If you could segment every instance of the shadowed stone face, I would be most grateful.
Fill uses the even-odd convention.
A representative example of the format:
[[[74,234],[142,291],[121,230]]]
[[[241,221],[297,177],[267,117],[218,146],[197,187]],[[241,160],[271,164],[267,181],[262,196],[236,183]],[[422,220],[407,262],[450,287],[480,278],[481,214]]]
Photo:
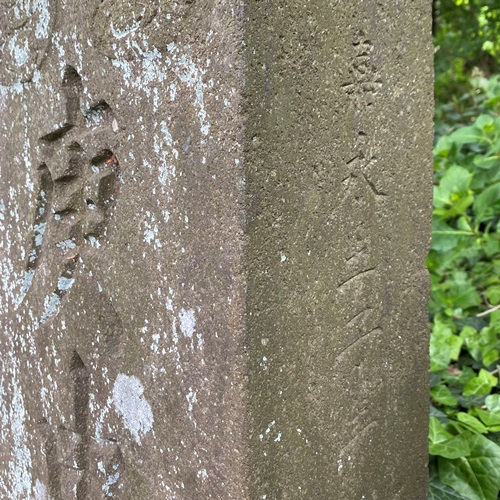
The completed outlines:
[[[250,20],[246,34],[249,106],[246,127],[248,150],[245,158],[248,206],[247,287],[251,464],[251,498],[284,498],[401,499],[426,497],[428,343],[426,309],[428,282],[424,264],[430,232],[432,164],[430,4],[423,2],[397,2],[390,4],[356,1],[292,3],[278,2],[249,2],[245,11]]]

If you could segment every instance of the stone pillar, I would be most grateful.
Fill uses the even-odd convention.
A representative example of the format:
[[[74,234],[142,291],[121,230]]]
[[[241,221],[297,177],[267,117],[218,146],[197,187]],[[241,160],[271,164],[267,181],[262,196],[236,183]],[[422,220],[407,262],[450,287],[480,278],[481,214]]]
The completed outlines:
[[[119,2],[102,0],[17,2],[3,8],[0,24],[0,269],[2,288],[0,296],[0,497],[12,499],[282,499],[418,499],[426,497],[428,378],[427,278],[425,258],[429,242],[432,180],[432,59],[430,2],[401,0],[386,6],[369,0],[291,1],[167,0]]]

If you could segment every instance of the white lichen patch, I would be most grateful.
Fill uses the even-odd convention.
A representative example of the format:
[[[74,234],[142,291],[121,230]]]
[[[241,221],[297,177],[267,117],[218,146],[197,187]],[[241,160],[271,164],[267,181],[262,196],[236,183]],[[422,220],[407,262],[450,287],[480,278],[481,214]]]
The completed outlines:
[[[21,333],[11,322],[7,322],[8,315],[11,311],[11,306],[16,304],[18,300],[17,288],[21,279],[13,263],[19,248],[14,243],[22,237],[19,229],[21,225],[18,208],[18,193],[12,185],[8,191],[7,203],[0,199],[0,274],[0,319],[2,319],[2,354],[0,362],[0,441],[8,454],[3,455],[4,461],[0,471],[0,498],[24,499],[32,497],[32,457],[28,446],[29,440],[26,423],[29,417],[25,407],[25,400],[21,383],[21,373],[24,368],[17,354],[19,350],[32,351],[32,336],[29,330],[29,321],[27,317]],[[21,316],[16,316],[16,321],[21,322]]]
[[[8,351],[3,358],[0,366],[2,377],[0,381],[0,416],[2,424],[0,434],[2,443],[11,443],[11,451],[10,458],[3,468],[0,480],[0,497],[13,499],[29,498],[32,490],[31,461],[31,454],[27,445],[28,437],[25,425],[26,417],[26,411],[24,403],[24,397],[19,386],[19,361],[14,353],[14,347],[12,343]],[[7,332],[13,341],[16,336],[11,332]],[[5,375],[9,378],[9,382],[5,379]],[[10,402],[6,396],[10,394]]]
[[[188,403],[188,410],[191,414],[192,413],[194,404],[197,403],[197,392],[195,391],[190,387],[189,386],[189,391],[187,395],[186,394],[186,399]]]
[[[207,86],[203,81],[203,77],[207,70],[205,70],[196,65],[192,59],[185,55],[182,54],[177,64],[177,73],[180,80],[190,88],[195,89],[195,100],[194,105],[197,109],[200,122],[200,130],[203,135],[208,135],[211,126],[207,118],[207,113],[205,109],[204,94],[204,90]],[[169,51],[174,58],[178,50],[175,46],[173,47],[169,47]],[[209,65],[209,61],[207,61],[207,66]]]
[[[37,24],[35,30],[35,34],[36,38],[40,39],[44,39],[48,37],[49,33],[50,18],[49,5],[48,0],[34,0],[32,3],[32,10],[33,14],[38,13],[38,19]],[[26,3],[29,5],[29,2]]]
[[[47,490],[44,484],[38,479],[35,481],[34,492],[34,500],[48,500]]]
[[[65,251],[76,248],[76,244],[74,240],[72,239],[65,239],[56,243],[56,246],[62,250]]]
[[[68,292],[74,284],[75,280],[74,278],[68,278],[61,276],[58,280],[57,289],[50,297],[46,297],[45,302],[45,309],[40,319],[40,324],[46,323],[47,321],[58,313],[60,307],[61,299],[62,295]]]
[[[209,59],[202,65],[195,61],[188,52],[181,52],[174,42],[167,45],[168,56],[164,54],[156,48],[150,49],[147,38],[130,40],[128,44],[138,57],[139,63],[133,63],[126,57],[125,50],[121,48],[116,48],[115,56],[112,60],[113,66],[121,70],[125,86],[142,91],[149,97],[153,94],[153,99],[157,85],[163,85],[166,81],[170,91],[170,100],[174,101],[178,93],[185,89],[189,91],[193,97],[192,104],[198,115],[200,126],[200,131],[203,136],[208,136],[211,127],[205,101],[205,89],[213,87],[214,81],[204,82],[204,77],[210,64]],[[128,33],[117,33],[115,38],[125,37]],[[155,108],[160,108],[161,102],[154,102]]]
[[[112,398],[108,396],[107,402],[99,408],[97,407],[91,407],[92,412],[97,414],[95,418],[95,438],[97,443],[103,443],[107,441],[103,436],[103,432],[104,424],[109,412],[113,402]],[[95,395],[91,394],[91,405],[92,403],[92,399]]]
[[[186,337],[192,338],[195,331],[196,323],[194,311],[193,309],[185,310],[187,309],[181,309],[179,313],[180,327],[181,331],[184,335]]]
[[[29,61],[29,48],[27,38],[22,42],[18,41],[16,34],[9,40],[9,49],[11,56],[19,68],[23,66]]]
[[[162,243],[159,237],[159,228],[155,216],[150,211],[146,211],[147,218],[144,222],[144,242],[149,245],[153,246],[155,250],[161,248],[162,248]]]
[[[35,269],[31,269],[26,271],[24,277],[20,293],[16,301],[15,305],[15,309],[17,309],[21,303],[22,303],[30,289],[32,285],[35,273]]]
[[[120,474],[117,470],[119,466],[117,464],[113,466],[113,468],[115,472],[111,474],[107,475],[105,484],[103,485],[102,490],[107,498],[113,496],[113,494],[110,490],[111,487],[116,484],[119,480],[121,475]]]
[[[151,406],[143,396],[144,388],[142,384],[138,378],[134,376],[128,376],[124,374],[119,374],[116,379],[113,389],[113,403],[116,411],[123,420],[125,426],[130,432],[134,438],[137,444],[141,444],[142,437],[152,430],[154,418]]]
[[[122,29],[115,28],[113,22],[111,22],[110,28],[113,36],[117,39],[121,39],[133,33],[139,29],[140,25],[140,19],[143,18],[147,8],[144,8],[139,15],[137,20],[135,20],[135,13],[132,13],[134,17],[134,22],[131,24],[126,26]]]
[[[100,248],[101,244],[97,238],[94,236],[90,235],[85,238],[85,241],[89,243],[92,247],[96,248]]]

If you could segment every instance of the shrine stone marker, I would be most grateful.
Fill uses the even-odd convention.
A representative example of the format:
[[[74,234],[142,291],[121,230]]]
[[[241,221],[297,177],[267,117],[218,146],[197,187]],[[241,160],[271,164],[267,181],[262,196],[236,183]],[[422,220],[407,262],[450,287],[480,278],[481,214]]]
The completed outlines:
[[[0,497],[7,499],[145,499],[426,499],[428,394],[427,275],[424,261],[429,246],[432,180],[432,87],[431,4],[425,0],[378,2],[367,0],[166,0],[117,2],[110,0],[13,0],[0,6],[0,313]]]

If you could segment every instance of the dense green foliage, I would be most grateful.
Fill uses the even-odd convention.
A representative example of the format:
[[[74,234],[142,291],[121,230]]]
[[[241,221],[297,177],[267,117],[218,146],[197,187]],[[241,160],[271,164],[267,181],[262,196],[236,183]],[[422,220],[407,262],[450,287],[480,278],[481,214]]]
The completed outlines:
[[[500,0],[434,0],[434,39],[436,48],[435,71],[436,118],[435,175],[432,248],[428,257],[428,266],[431,276],[432,292],[430,304],[431,330],[431,410],[429,440],[430,462],[429,500],[497,500],[500,488],[500,212],[500,76],[490,76],[500,71]]]
[[[434,41],[436,49],[435,67],[436,73],[435,95],[438,104],[455,105],[459,116],[470,104],[467,99],[463,100],[470,88],[470,79],[474,72],[479,71],[486,75],[491,75],[500,71],[500,5],[498,0],[434,0]]]
[[[429,441],[431,460],[431,499],[456,498],[496,500],[500,489],[500,431],[500,389],[498,373],[500,362],[500,296],[500,126],[500,77],[475,80],[470,124],[460,126],[449,134],[440,137],[434,149],[435,175],[432,248],[428,258],[428,268],[431,274],[432,292],[430,307],[432,319],[431,346],[431,396],[432,400]]]

